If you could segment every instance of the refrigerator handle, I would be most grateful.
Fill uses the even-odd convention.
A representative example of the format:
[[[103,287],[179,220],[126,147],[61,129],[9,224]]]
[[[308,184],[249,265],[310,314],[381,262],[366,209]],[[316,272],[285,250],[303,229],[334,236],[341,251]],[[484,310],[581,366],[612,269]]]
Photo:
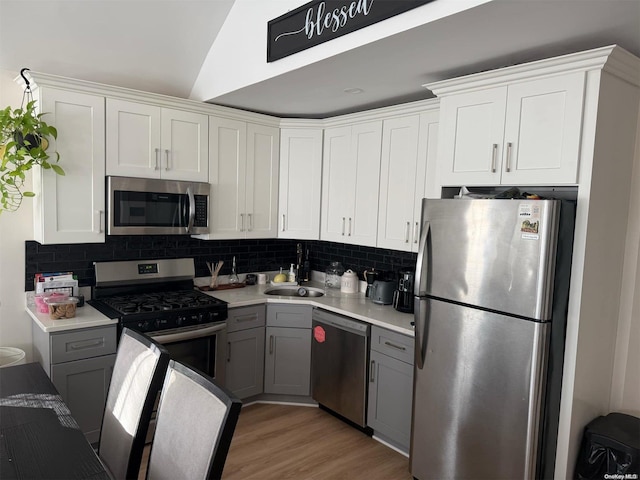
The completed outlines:
[[[420,242],[418,250],[414,288],[414,296],[424,296],[426,293],[426,285],[422,286],[422,275],[423,269],[424,267],[428,273],[428,265],[425,265],[425,257],[428,262],[428,255],[426,251],[428,237],[430,233],[430,222],[424,221],[423,228],[420,237]]]
[[[417,368],[422,369],[424,365],[424,361],[426,352],[426,334],[428,326],[428,313],[427,299],[423,297],[426,293],[427,285],[422,285],[423,277],[423,268],[428,273],[428,265],[424,263],[428,261],[429,255],[427,251],[428,238],[430,233],[430,222],[425,221],[421,232],[418,253],[414,286],[414,314],[415,336],[415,363]]]
[[[426,353],[427,335],[429,324],[429,316],[428,299],[424,297],[414,297],[415,332],[415,364],[418,369],[422,369],[424,365]]]

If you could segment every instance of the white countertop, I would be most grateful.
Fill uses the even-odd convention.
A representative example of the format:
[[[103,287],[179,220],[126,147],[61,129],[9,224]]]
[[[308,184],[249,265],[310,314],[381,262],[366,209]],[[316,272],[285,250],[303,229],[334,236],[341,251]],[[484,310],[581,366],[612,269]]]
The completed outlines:
[[[347,294],[341,293],[339,289],[325,289],[323,283],[315,282],[309,282],[304,285],[325,290],[325,295],[321,297],[295,297],[271,295],[264,294],[264,290],[272,285],[258,285],[241,288],[203,292],[228,303],[228,307],[232,308],[267,303],[290,304],[305,304],[319,307],[332,312],[344,315],[406,335],[414,336],[413,315],[396,311],[391,305],[379,305],[372,302],[362,293]],[[35,305],[31,305],[29,301],[29,292],[27,292],[26,310],[36,325],[47,333],[84,328],[112,325],[117,323],[117,319],[110,319],[86,303],[83,307],[77,308],[75,318],[52,320],[47,313],[39,313]]]
[[[253,305],[264,303],[293,304],[305,304],[319,307],[332,312],[352,317],[356,319],[410,336],[414,337],[414,327],[410,324],[413,320],[413,314],[403,313],[396,310],[390,305],[379,305],[372,302],[362,293],[347,294],[341,293],[339,289],[325,289],[324,284],[315,282],[307,282],[304,286],[319,288],[325,291],[325,295],[321,297],[297,297],[270,295],[264,294],[264,290],[272,285],[258,285],[235,289],[208,291],[206,293],[228,303],[229,308]]]
[[[58,319],[54,320],[50,318],[48,313],[39,313],[35,305],[31,305],[27,302],[25,308],[27,312],[33,320],[35,324],[45,332],[50,333],[76,329],[113,325],[117,324],[117,319],[111,319],[89,305],[86,302],[84,306],[76,308],[76,316],[69,319]]]

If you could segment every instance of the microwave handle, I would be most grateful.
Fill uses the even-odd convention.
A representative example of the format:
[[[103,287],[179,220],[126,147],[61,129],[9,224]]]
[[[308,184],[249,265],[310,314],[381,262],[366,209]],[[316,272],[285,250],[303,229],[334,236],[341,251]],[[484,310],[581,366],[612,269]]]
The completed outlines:
[[[188,206],[189,212],[188,223],[186,229],[187,233],[191,232],[194,223],[195,217],[195,197],[191,188],[192,187],[188,187],[186,193],[188,197]]]

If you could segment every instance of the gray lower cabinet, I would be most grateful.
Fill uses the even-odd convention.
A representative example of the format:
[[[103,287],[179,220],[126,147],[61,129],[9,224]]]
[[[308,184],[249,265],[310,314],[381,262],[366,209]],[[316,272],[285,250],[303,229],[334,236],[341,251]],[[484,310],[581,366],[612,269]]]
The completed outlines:
[[[265,338],[265,305],[242,307],[229,310],[227,325],[227,336],[228,348],[226,370],[226,387],[232,391],[238,398],[242,399],[263,393]]]
[[[265,344],[265,364],[264,393],[309,396],[310,392],[311,344],[311,321],[312,307],[304,305],[267,305],[267,322]]]
[[[117,346],[116,335],[116,324],[107,326],[46,333],[34,324],[33,330],[34,358],[39,361],[67,405],[88,440],[93,443],[98,442],[106,398],[114,366]]]
[[[373,326],[371,335],[370,370],[367,424],[377,433],[375,434],[404,451],[409,451],[412,406],[413,372],[413,338]]]

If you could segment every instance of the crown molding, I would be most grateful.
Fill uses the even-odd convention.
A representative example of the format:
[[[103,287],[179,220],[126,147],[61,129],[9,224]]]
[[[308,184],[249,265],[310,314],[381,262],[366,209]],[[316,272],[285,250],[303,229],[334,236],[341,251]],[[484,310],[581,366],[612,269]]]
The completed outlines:
[[[433,92],[436,96],[440,97],[457,93],[461,91],[470,91],[496,87],[537,78],[579,71],[604,70],[622,78],[635,85],[640,85],[639,64],[640,60],[620,47],[613,45],[590,50],[512,66],[431,83],[422,85]]]

